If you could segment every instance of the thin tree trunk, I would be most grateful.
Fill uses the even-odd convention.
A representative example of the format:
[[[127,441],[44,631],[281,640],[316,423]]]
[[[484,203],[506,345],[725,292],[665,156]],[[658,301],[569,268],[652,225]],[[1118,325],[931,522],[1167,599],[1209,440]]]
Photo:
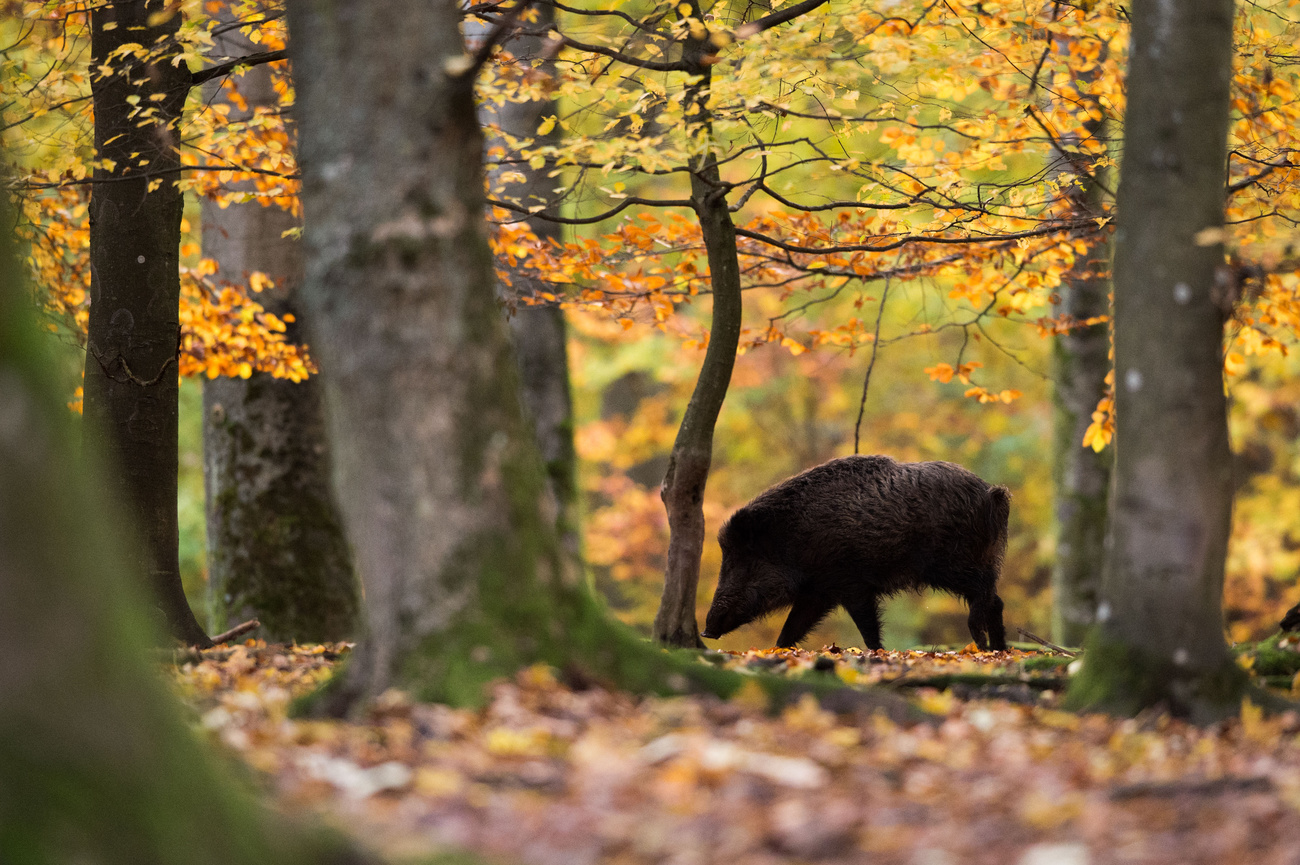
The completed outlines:
[[[709,343],[697,382],[673,446],[661,493],[669,519],[670,537],[663,595],[653,626],[654,638],[670,646],[702,647],[696,617],[696,598],[705,534],[703,499],[711,464],[714,428],[729,386],[741,329],[742,311],[741,283],[735,232],[716,159],[709,144],[710,134],[709,114],[706,106],[711,80],[711,65],[704,60],[712,50],[706,41],[689,39],[684,49],[684,58],[695,63],[699,78],[689,87],[686,103],[697,105],[697,136],[703,150],[696,169],[691,174],[691,200],[701,227],[709,263],[713,305]]]
[[[1110,334],[1106,322],[1075,328],[1058,336],[1053,345],[1054,413],[1053,463],[1056,551],[1051,574],[1053,639],[1064,645],[1080,646],[1093,622],[1100,598],[1101,574],[1105,555],[1104,542],[1113,451],[1096,452],[1082,443],[1099,400],[1104,396],[1109,365]],[[1074,266],[1064,275],[1054,313],[1081,322],[1110,314],[1109,242],[1101,242],[1076,258]],[[1071,168],[1077,182],[1068,195],[1074,217],[1099,217],[1104,194],[1102,168],[1095,157]],[[1083,123],[1086,133],[1095,138],[1104,137],[1105,121],[1100,119]],[[1101,74],[1100,62],[1092,71],[1079,77],[1095,81]],[[1079,141],[1067,140],[1063,144],[1080,154]],[[1080,105],[1080,111],[1095,107],[1094,103]]]
[[[357,585],[342,524],[330,490],[322,390],[316,377],[297,383],[256,372],[248,379],[222,377],[204,381],[204,441],[210,625],[216,632],[253,617],[261,621],[261,636],[278,641],[319,642],[353,636],[359,614]],[[300,315],[296,295],[302,268],[301,242],[284,234],[299,223],[289,212],[255,202],[231,203],[224,208],[205,200],[202,205],[203,254],[217,261],[222,278],[240,282],[255,270],[268,274],[276,286],[258,299],[274,313]],[[237,121],[277,102],[269,65],[253,67],[239,79],[240,92],[247,104],[246,112],[232,104],[230,118]],[[236,29],[219,36],[214,47],[219,54],[234,57],[252,55],[257,48]],[[291,336],[302,332],[297,324],[290,324]],[[214,85],[213,101],[223,100]]]
[[[7,238],[0,238],[0,787],[0,861],[7,863],[91,862],[106,865],[341,865],[364,861],[336,839],[306,835],[258,806],[196,741],[149,660],[148,643],[157,641],[144,614],[144,590],[136,556],[123,555],[132,542],[121,529],[123,505],[107,495],[92,454],[80,464],[75,458],[68,412],[58,399],[26,291],[19,288]],[[0,200],[0,222],[11,225],[4,202]]]
[[[167,14],[167,3],[118,1],[95,7],[91,13],[91,69],[114,67],[114,75],[92,75],[96,157],[111,162],[112,167],[96,166],[90,204],[91,297],[84,385],[84,428],[88,447],[106,457],[112,490],[130,507],[118,526],[127,534],[140,532],[136,571],[148,575],[152,594],[173,636],[192,645],[209,645],[184,596],[179,569],[177,511],[177,449],[180,226],[183,202],[176,180],[179,163],[175,125],[183,107],[190,81],[188,69],[164,53],[144,64],[130,55],[114,57],[112,52],[130,42],[152,47],[173,37],[181,21],[177,13],[152,26],[149,21]],[[133,114],[139,108],[151,114]]]
[[[1222,235],[1233,11],[1232,0],[1140,0],[1134,3],[1123,164],[1118,199],[1115,270],[1116,461],[1099,624],[1089,635],[1084,669],[1071,686],[1072,703],[1127,714],[1158,704],[1201,722],[1236,713],[1245,677],[1233,662],[1223,639],[1222,588],[1231,513],[1231,466],[1222,375],[1222,325],[1233,298],[1225,264]]]
[[[1056,553],[1052,570],[1052,638],[1062,645],[1080,646],[1094,620],[1100,597],[1112,451],[1097,452],[1081,444],[1091,421],[1091,416],[1106,389],[1105,378],[1110,369],[1108,325],[1103,323],[1078,328],[1058,337],[1053,348],[1055,390],[1054,405],[1053,475],[1055,484]],[[1057,311],[1080,321],[1109,314],[1109,279],[1097,273],[1106,271],[1103,246],[1080,258],[1064,279]]]

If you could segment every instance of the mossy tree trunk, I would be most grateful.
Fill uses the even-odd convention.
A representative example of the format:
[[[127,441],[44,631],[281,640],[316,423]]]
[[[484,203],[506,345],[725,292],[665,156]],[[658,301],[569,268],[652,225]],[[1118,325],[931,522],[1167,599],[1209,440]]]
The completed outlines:
[[[513,308],[509,319],[519,370],[522,396],[546,472],[548,487],[554,497],[562,546],[567,555],[579,562],[581,550],[573,410],[567,351],[567,328],[563,310],[557,305],[528,305],[516,299],[552,290],[521,269],[510,275],[513,283],[506,302]],[[551,98],[482,108],[489,123],[495,122],[503,133],[519,138],[533,138],[544,116],[556,114],[556,104]],[[546,171],[511,165],[512,173],[522,173],[525,181],[508,185],[509,194],[526,202],[543,203],[549,201],[554,183]],[[518,35],[505,46],[523,63],[537,66],[554,75],[554,63],[544,57],[548,41],[532,33]],[[559,239],[561,231],[558,223],[531,216],[525,222],[541,240]],[[529,30],[542,31],[554,21],[554,8],[540,3]],[[561,134],[558,126],[547,137],[557,144]],[[488,140],[488,151],[504,142]]]
[[[1113,450],[1096,451],[1082,443],[1099,401],[1106,393],[1110,343],[1108,323],[1085,325],[1085,321],[1110,315],[1109,242],[1090,243],[1087,254],[1077,255],[1073,268],[1063,276],[1054,313],[1079,324],[1057,337],[1053,345],[1054,415],[1053,463],[1055,534],[1055,556],[1052,569],[1052,638],[1063,645],[1080,646],[1093,622],[1100,597],[1105,533]],[[1067,194],[1072,217],[1092,219],[1102,216],[1106,179],[1096,151],[1085,148],[1082,141],[1068,139],[1062,143],[1070,149],[1068,179],[1076,182]],[[1099,118],[1082,124],[1092,146],[1105,139],[1106,122]],[[1094,69],[1080,76],[1096,81],[1101,71],[1100,58]],[[1102,108],[1094,102],[1080,105],[1080,111]]]
[[[332,499],[322,389],[316,376],[297,383],[257,372],[247,379],[221,377],[204,381],[204,450],[210,625],[216,632],[252,617],[261,621],[260,636],[279,641],[319,642],[353,636],[359,615],[357,584],[339,513]],[[208,200],[202,204],[203,253],[218,262],[220,279],[245,283],[251,272],[260,271],[274,279],[276,287],[256,297],[269,311],[300,317],[296,295],[302,269],[301,242],[284,234],[299,223],[289,212],[250,201],[221,207]],[[230,103],[230,120],[239,120],[277,104],[270,65],[255,66],[240,77],[237,84],[247,108]],[[219,35],[214,44],[215,60],[253,55],[257,48],[237,29]],[[289,337],[296,339],[303,332],[298,322],[290,324]],[[229,102],[213,83],[210,99]]]
[[[1245,681],[1224,644],[1221,596],[1231,513],[1231,466],[1222,375],[1222,331],[1225,314],[1234,299],[1224,263],[1222,235],[1233,11],[1232,0],[1139,0],[1133,4],[1123,165],[1119,187],[1115,266],[1116,459],[1099,622],[1088,637],[1084,670],[1072,681],[1071,703],[1126,714],[1159,705],[1202,722],[1236,713]]]
[[[155,637],[148,621],[138,558],[127,554],[121,503],[109,500],[92,459],[81,465],[75,460],[70,417],[48,374],[27,293],[19,288],[7,240],[0,238],[0,521],[0,829],[0,861],[10,865],[53,865],[89,861],[102,865],[327,865],[363,861],[337,842],[303,835],[262,810],[196,741],[148,660]],[[2,202],[0,221],[11,223]]]
[[[460,13],[453,0],[302,3],[290,8],[291,42],[299,88],[307,263],[304,291],[323,371],[339,498],[366,593],[366,633],[341,680],[318,706],[339,713],[395,684],[423,698],[469,703],[482,699],[482,683],[534,661],[591,669],[618,681],[632,678],[624,664],[650,672],[663,663],[605,620],[561,552],[554,522],[544,519],[544,473],[518,400],[518,370],[496,294],[483,210],[482,134],[475,111],[472,74],[458,28]]]
[[[299,97],[307,262],[304,290],[323,370],[339,497],[365,590],[367,632],[345,671],[313,705],[317,712],[342,714],[393,685],[422,699],[481,703],[485,682],[537,662],[549,663],[576,680],[660,693],[702,690],[728,695],[747,680],[648,644],[607,616],[560,548],[555,522],[545,517],[545,474],[518,400],[518,370],[496,294],[483,210],[482,136],[473,101],[473,63],[462,45],[455,0],[305,0],[289,9]],[[903,713],[895,697],[854,693],[852,702]],[[809,686],[772,679],[761,682],[776,699]]]
[[[161,0],[138,2],[113,0],[91,10],[91,69],[112,68],[110,75],[92,75],[95,153],[106,164],[95,167],[89,209],[92,276],[84,386],[84,428],[87,445],[106,458],[111,489],[129,506],[117,521],[125,536],[139,536],[137,572],[147,575],[154,599],[174,637],[199,646],[211,644],[187,604],[179,569],[177,520],[179,281],[179,254],[182,193],[176,184],[179,161],[176,125],[192,80],[185,65],[175,65],[168,49],[181,21]],[[148,57],[113,53],[134,42],[152,51]]]

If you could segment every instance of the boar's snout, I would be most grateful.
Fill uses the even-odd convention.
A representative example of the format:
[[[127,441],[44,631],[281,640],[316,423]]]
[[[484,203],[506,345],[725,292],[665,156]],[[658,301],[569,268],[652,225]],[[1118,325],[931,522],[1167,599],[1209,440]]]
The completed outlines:
[[[729,600],[727,596],[719,593],[714,599],[706,616],[705,628],[700,636],[710,639],[716,639],[734,630],[741,625],[745,623],[742,617],[735,615],[734,603]]]

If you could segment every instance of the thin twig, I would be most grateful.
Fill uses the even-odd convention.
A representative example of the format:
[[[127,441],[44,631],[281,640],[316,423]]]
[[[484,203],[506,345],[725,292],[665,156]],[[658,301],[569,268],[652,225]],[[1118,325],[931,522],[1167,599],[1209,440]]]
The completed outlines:
[[[216,645],[228,642],[259,627],[261,623],[258,619],[253,619],[242,623],[220,634],[211,637],[212,643]]]
[[[1020,635],[1030,641],[1037,643],[1058,653],[1071,657],[1077,657],[1078,653],[1064,648],[1049,642],[1022,628],[1016,628]]]
[[[864,378],[864,383],[860,400],[859,411],[855,425],[854,440],[854,455],[859,454],[860,438],[860,428],[864,415],[870,380],[878,352],[880,330],[886,303],[892,279],[892,273],[886,276],[877,315],[870,359]],[[901,261],[901,255],[895,265],[895,271]]]

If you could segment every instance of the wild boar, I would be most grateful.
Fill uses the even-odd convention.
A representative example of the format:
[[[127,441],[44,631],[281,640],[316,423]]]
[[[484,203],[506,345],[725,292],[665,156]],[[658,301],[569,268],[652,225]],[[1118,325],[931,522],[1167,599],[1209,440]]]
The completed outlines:
[[[963,467],[947,462],[900,463],[888,456],[851,456],[830,461],[773,486],[733,514],[717,536],[723,553],[720,578],[702,636],[714,639],[783,607],[792,607],[776,643],[784,648],[795,645],[837,606],[844,606],[870,649],[880,649],[880,599],[905,590],[937,589],[967,600],[971,636],[981,649],[1006,649],[1002,601],[995,591],[1006,547],[1010,497],[1006,487],[990,485]]]

